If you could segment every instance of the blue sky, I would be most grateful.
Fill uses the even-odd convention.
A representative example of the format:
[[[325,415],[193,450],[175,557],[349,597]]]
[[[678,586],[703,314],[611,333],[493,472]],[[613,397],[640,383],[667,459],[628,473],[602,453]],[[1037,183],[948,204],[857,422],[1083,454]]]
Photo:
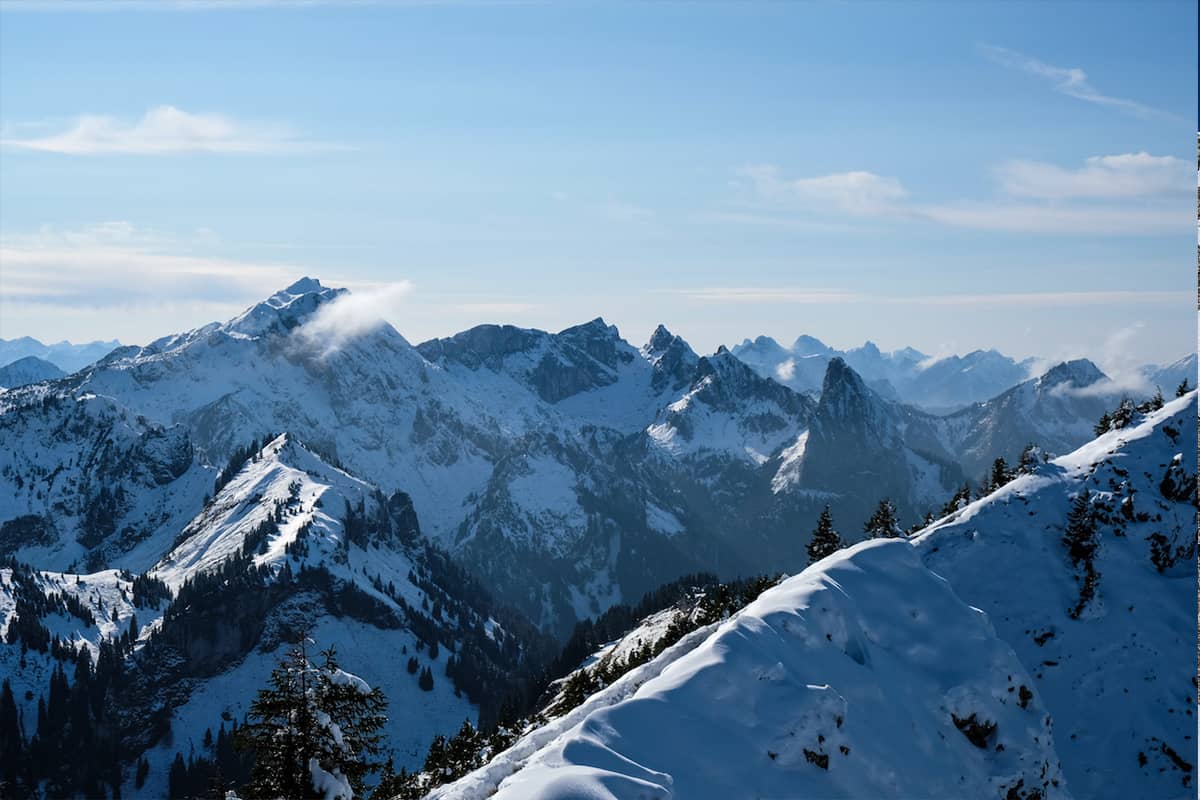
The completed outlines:
[[[555,329],[601,315],[638,343],[661,321],[705,351],[764,333],[786,342],[805,332],[844,348],[871,338],[885,349],[911,345],[934,354],[993,346],[1017,356],[1092,356],[1107,366],[1174,359],[1195,348],[1196,4],[1192,3],[590,3],[330,3],[2,0],[0,4],[0,337],[143,340],[219,319],[306,273],[363,291],[408,281],[408,293],[390,292],[389,318],[412,342],[492,321]]]

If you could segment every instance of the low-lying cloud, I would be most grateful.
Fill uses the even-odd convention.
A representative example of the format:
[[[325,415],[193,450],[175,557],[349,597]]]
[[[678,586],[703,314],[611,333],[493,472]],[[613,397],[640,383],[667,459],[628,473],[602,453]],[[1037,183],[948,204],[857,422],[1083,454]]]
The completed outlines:
[[[326,357],[340,350],[352,341],[377,329],[389,319],[397,317],[404,299],[412,292],[413,286],[409,281],[400,281],[375,287],[348,292],[323,305],[293,333],[293,338],[306,349],[322,357]]]

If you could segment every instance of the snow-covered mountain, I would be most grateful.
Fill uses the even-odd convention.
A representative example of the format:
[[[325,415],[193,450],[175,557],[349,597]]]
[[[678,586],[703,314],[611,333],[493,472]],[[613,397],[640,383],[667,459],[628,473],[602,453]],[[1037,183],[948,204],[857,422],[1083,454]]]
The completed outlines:
[[[382,688],[391,702],[386,733],[399,765],[418,765],[431,736],[480,717],[482,703],[490,703],[490,714],[512,678],[531,669],[524,660],[538,658],[542,640],[517,618],[515,624],[473,580],[423,541],[410,498],[399,493],[386,497],[375,487],[330,464],[285,433],[246,455],[200,512],[182,528],[144,575],[112,569],[83,574],[0,568],[0,625],[7,633],[0,651],[0,672],[10,679],[26,720],[38,720],[37,706],[57,662],[54,640],[87,646],[96,658],[105,643],[133,631],[128,659],[134,678],[107,698],[124,716],[112,721],[126,742],[141,742],[150,775],[136,796],[165,796],[168,768],[176,753],[211,758],[216,754],[204,735],[243,717],[286,646],[305,633],[325,647],[335,645],[365,680]]]
[[[52,363],[34,356],[27,356],[16,360],[0,368],[0,388],[12,388],[62,377],[66,373]]]
[[[1194,797],[1196,557],[1196,392],[1014,480],[907,540],[871,541],[841,551],[776,586],[731,619],[695,631],[551,721],[528,731],[484,766],[429,795],[438,799],[534,798],[921,797]],[[647,637],[658,627],[657,614],[636,631]]]
[[[100,359],[113,350],[121,346],[119,340],[99,341],[77,344],[65,341],[47,345],[31,337],[22,337],[9,340],[0,339],[0,367],[27,357],[36,357],[52,364],[67,373],[74,372]]]
[[[206,493],[211,491],[216,470],[199,463],[188,430],[181,425],[164,426],[132,413],[115,400],[89,393],[62,393],[45,384],[0,394],[0,553],[0,557],[14,556],[44,569],[79,572],[112,568],[145,569],[160,557],[179,530],[201,508]]]
[[[1095,423],[1103,413],[1116,405],[1123,395],[1097,366],[1085,358],[1057,364],[1040,376],[1023,382],[986,402],[977,404],[945,417],[939,423],[946,432],[962,465],[972,477],[981,475],[995,457],[1004,457],[1010,464],[1014,463],[1025,445],[1034,444],[1051,453],[1061,454],[1071,451],[1092,438]]]
[[[1143,368],[1142,373],[1147,384],[1152,387],[1157,385],[1165,395],[1169,393],[1186,380],[1189,387],[1199,386],[1197,372],[1198,367],[1196,354],[1192,353],[1165,366],[1149,365]]]
[[[9,487],[0,499],[0,524],[19,524],[24,532],[9,551],[46,569],[143,568],[163,551],[160,531],[177,530],[200,509],[211,474],[247,443],[267,433],[285,432],[388,493],[400,491],[411,497],[425,536],[450,552],[497,594],[548,628],[565,633],[573,622],[688,572],[709,570],[730,576],[804,564],[806,534],[823,504],[832,503],[845,537],[855,540],[871,507],[886,494],[908,523],[941,505],[965,477],[976,478],[997,454],[1013,460],[1032,434],[1066,425],[1067,434],[1034,438],[1050,451],[1064,452],[1082,442],[1099,412],[1058,400],[1043,429],[1026,424],[1041,419],[1046,402],[1025,403],[1016,417],[986,403],[943,421],[877,393],[837,356],[825,358],[820,402],[760,374],[725,349],[703,357],[660,325],[645,347],[633,347],[600,318],[556,333],[502,326],[483,326],[414,347],[387,323],[355,324],[352,336],[337,328],[337,305],[347,294],[306,277],[228,321],[112,352],[101,362],[61,381],[0,394],[0,443],[14,464],[0,475]],[[176,456],[168,473],[122,479],[118,498],[97,500],[101,487],[75,467],[111,445],[103,432],[108,416],[125,420],[130,448],[142,429],[169,432]],[[104,420],[88,422],[79,408],[109,408]],[[92,533],[96,502],[104,530]],[[797,349],[820,351],[819,343],[801,340]]]
[[[800,336],[789,349],[767,336],[744,340],[731,351],[762,375],[772,378],[798,391],[814,393],[820,390],[827,365],[833,358],[840,358],[862,376],[865,382],[881,395],[936,413],[943,413],[992,398],[1029,376],[1032,359],[1019,362],[994,350],[977,350],[962,356],[956,355],[934,358],[910,347],[885,354],[870,340],[860,347],[840,352],[809,335]]]

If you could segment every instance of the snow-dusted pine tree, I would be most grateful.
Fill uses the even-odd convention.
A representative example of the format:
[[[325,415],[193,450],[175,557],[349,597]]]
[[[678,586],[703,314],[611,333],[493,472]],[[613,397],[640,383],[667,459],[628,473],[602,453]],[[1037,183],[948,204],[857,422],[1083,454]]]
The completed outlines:
[[[238,746],[251,749],[255,760],[247,795],[254,797],[319,798],[349,800],[363,794],[363,776],[380,765],[373,760],[380,752],[380,731],[386,720],[383,711],[386,701],[379,689],[339,669],[333,647],[323,652],[320,665],[309,661],[305,638],[283,658],[271,675],[269,687],[261,689],[249,712],[250,721],[239,731]]]
[[[864,525],[864,533],[870,538],[895,538],[903,535],[903,531],[898,521],[896,508],[888,498],[883,498],[874,512]]]

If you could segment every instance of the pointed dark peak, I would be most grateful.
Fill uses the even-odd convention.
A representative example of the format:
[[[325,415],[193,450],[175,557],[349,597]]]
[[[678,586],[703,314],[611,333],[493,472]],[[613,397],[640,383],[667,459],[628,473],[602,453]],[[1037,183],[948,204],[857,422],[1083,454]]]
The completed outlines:
[[[1107,377],[1094,363],[1087,359],[1076,359],[1069,361],[1063,362],[1053,367],[1036,380],[1038,388],[1045,389],[1061,386],[1076,388],[1082,388],[1107,379]]]
[[[725,345],[721,344],[718,348],[715,355],[721,356],[722,355],[729,356],[730,352]]]
[[[832,401],[854,396],[866,397],[869,390],[859,374],[848,365],[842,357],[834,357],[829,361],[823,381],[821,396],[822,405]]]
[[[672,334],[664,325],[659,324],[642,351],[642,356],[653,365],[654,371],[652,386],[658,392],[666,388],[681,389],[690,382],[694,374],[698,360],[698,356],[683,338]]]
[[[655,329],[647,343],[645,350],[650,354],[665,352],[676,338],[664,325],[659,324]]]

